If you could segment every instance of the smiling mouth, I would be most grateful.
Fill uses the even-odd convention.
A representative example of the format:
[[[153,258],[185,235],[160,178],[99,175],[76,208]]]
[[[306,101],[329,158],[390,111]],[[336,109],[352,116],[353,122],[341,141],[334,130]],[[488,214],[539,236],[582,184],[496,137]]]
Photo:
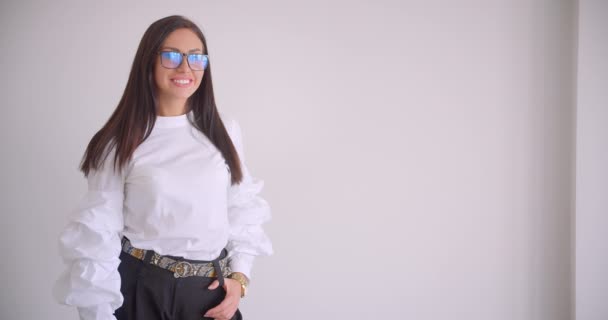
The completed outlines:
[[[185,79],[176,79],[172,80],[174,83],[184,85],[190,84],[192,81],[193,80]]]

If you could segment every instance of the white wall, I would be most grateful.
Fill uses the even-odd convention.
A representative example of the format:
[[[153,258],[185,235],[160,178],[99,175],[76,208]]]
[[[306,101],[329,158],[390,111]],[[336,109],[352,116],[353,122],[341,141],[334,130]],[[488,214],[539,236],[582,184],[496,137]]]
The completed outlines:
[[[608,60],[608,2],[603,0],[579,0],[578,74],[577,96],[576,189],[576,320],[608,320],[608,201],[607,195],[608,186]]]
[[[146,27],[156,19],[176,12],[198,21],[208,37],[219,107],[240,119],[244,132],[250,170],[267,183],[264,194],[273,207],[274,220],[267,227],[277,254],[256,262],[250,296],[241,303],[247,319],[493,319],[570,319],[572,311],[571,256],[571,218],[574,189],[574,57],[576,21],[574,1],[483,0],[453,1],[241,1],[221,2],[199,1],[91,2],[63,1],[1,3],[0,30],[4,55],[0,55],[2,102],[2,211],[4,215],[0,248],[4,255],[0,277],[4,287],[0,308],[2,319],[77,319],[74,309],[57,306],[51,299],[50,286],[62,267],[56,252],[56,238],[69,212],[85,191],[85,181],[76,169],[88,140],[112,112],[123,90],[137,44]]]

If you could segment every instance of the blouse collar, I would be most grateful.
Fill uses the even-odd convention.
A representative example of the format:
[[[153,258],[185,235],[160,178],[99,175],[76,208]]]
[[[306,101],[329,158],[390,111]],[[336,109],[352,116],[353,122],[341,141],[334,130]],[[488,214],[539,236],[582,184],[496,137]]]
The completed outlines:
[[[185,114],[174,116],[163,116],[157,115],[155,125],[155,127],[162,128],[170,128],[181,127],[185,126],[189,124],[189,118],[193,118],[193,111],[191,110]]]

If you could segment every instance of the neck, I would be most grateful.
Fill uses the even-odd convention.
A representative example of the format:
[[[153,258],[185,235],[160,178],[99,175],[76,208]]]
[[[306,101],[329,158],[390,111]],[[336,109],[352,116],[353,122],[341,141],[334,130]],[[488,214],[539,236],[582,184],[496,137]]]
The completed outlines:
[[[157,111],[157,115],[162,116],[176,116],[185,114],[188,110],[186,102],[188,100],[183,100],[173,99],[169,101],[164,101],[160,98],[159,100]]]

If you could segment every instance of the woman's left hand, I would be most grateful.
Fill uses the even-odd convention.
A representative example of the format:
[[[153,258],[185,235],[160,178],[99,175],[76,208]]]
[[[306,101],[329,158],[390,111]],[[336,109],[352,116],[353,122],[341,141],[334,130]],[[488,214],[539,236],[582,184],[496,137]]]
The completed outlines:
[[[226,292],[226,295],[224,299],[220,304],[213,308],[207,311],[204,316],[207,317],[213,318],[217,320],[230,320],[235,314],[241,299],[241,284],[236,280],[228,278],[224,278],[224,288]],[[219,287],[219,281],[215,280],[207,289],[213,290]]]

